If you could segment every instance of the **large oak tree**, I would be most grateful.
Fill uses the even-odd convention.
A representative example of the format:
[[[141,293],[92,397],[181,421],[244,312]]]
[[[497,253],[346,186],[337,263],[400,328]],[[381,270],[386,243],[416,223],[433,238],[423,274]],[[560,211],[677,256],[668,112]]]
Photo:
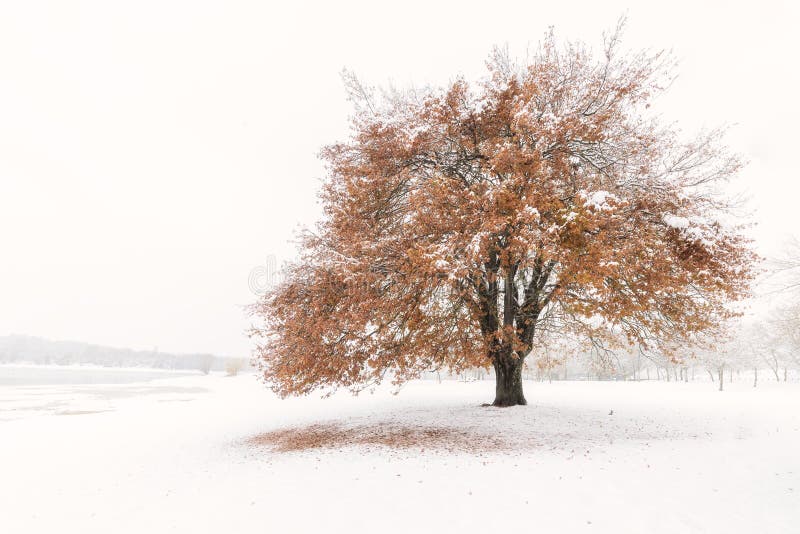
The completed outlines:
[[[648,108],[672,78],[669,58],[659,53],[620,54],[616,31],[598,56],[583,44],[559,44],[550,33],[530,60],[518,65],[502,52],[493,53],[486,78],[474,84],[458,78],[445,88],[416,91],[373,91],[348,74],[344,77],[355,104],[351,139],[323,149],[329,171],[321,195],[325,216],[316,229],[303,234],[299,259],[287,267],[284,279],[253,308],[259,318],[257,359],[267,380],[279,394],[303,394],[320,387],[359,389],[389,376],[398,384],[431,369],[492,366],[496,372],[496,406],[525,405],[521,377],[523,361],[549,340],[568,335],[602,347],[619,340],[666,351],[711,330],[731,315],[728,303],[747,294],[753,257],[739,227],[732,224],[718,185],[737,172],[741,163],[720,144],[721,131],[706,132],[687,142]]]

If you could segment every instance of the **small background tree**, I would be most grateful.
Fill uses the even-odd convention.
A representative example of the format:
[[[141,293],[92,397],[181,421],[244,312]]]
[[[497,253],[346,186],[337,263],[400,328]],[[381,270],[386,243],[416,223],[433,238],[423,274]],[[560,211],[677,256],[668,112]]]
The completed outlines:
[[[241,358],[228,358],[225,362],[225,370],[227,376],[236,376],[244,368],[246,363],[245,359]]]
[[[204,375],[208,375],[210,372],[214,362],[214,356],[210,354],[201,354],[198,359],[198,368]]]

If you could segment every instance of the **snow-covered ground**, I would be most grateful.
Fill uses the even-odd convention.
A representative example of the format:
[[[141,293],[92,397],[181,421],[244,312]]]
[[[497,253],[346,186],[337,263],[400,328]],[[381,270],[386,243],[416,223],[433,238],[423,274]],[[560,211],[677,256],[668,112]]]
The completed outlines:
[[[389,388],[370,394],[278,400],[250,375],[228,377],[212,374],[103,385],[0,386],[0,533],[321,532],[497,532],[513,526],[515,532],[714,533],[800,533],[800,384],[763,381],[756,390],[741,380],[721,394],[710,383],[618,382],[526,383],[528,406],[500,409],[479,406],[492,398],[493,382],[417,381],[392,396]],[[307,426],[338,429],[331,446],[340,438],[367,444],[283,452],[270,445],[270,431],[290,427],[302,433]],[[388,448],[381,444],[381,428],[398,434],[406,448]]]

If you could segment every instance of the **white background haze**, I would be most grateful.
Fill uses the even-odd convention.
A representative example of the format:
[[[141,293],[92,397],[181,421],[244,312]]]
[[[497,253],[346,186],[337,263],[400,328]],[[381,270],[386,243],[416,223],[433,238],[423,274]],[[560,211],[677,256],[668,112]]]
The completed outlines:
[[[33,0],[2,2],[0,11],[0,335],[17,333],[144,349],[246,356],[251,346],[244,333],[250,322],[241,308],[256,299],[248,286],[248,273],[273,253],[280,261],[293,257],[292,233],[298,224],[311,225],[320,212],[315,194],[324,170],[316,156],[321,146],[347,136],[349,106],[338,73],[347,66],[370,84],[443,84],[460,73],[471,79],[480,76],[491,46],[507,44],[521,55],[553,24],[558,36],[584,40],[599,47],[602,32],[628,13],[624,48],[671,48],[681,61],[678,79],[659,105],[665,116],[692,132],[703,126],[733,125],[727,142],[751,162],[734,188],[749,194],[759,252],[771,255],[789,233],[800,234],[795,140],[798,126],[798,8],[795,2],[606,2],[600,3],[482,2],[305,3],[140,1],[135,3]]]

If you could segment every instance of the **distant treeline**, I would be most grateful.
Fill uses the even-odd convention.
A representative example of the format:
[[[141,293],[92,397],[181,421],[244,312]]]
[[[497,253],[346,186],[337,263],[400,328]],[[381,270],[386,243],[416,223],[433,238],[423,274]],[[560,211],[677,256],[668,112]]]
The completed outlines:
[[[206,373],[212,370],[225,370],[231,359],[210,354],[173,354],[156,351],[140,351],[102,346],[79,342],[65,341],[54,341],[36,337],[13,335],[0,338],[0,364],[17,363],[26,363],[48,365],[90,364],[106,367],[135,367],[184,370],[197,370]]]

